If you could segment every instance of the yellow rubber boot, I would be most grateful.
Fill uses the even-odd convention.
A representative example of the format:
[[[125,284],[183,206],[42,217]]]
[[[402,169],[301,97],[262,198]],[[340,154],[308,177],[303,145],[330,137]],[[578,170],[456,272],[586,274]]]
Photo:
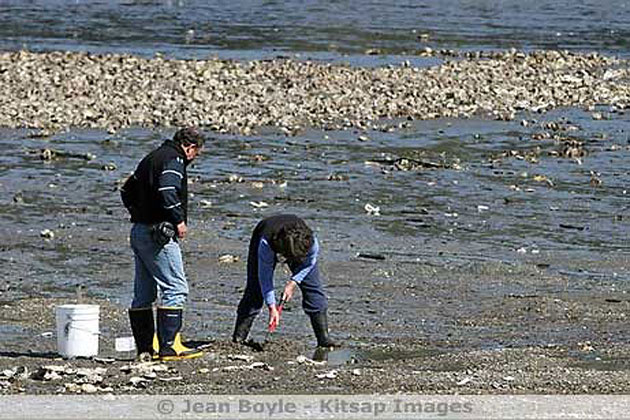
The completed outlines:
[[[160,356],[160,359],[164,361],[178,360],[187,359],[191,359],[203,356],[203,351],[189,348],[183,345],[181,338],[181,334],[177,332],[172,348],[175,351],[176,355],[168,355]]]
[[[157,333],[155,333],[153,337],[152,347],[153,349],[152,359],[155,360],[159,359],[159,341]]]
[[[199,350],[185,347],[182,342],[180,331],[182,326],[183,308],[175,307],[158,307],[158,330],[159,352],[159,359],[163,361],[171,361],[189,359],[195,358],[203,356],[203,352]]]

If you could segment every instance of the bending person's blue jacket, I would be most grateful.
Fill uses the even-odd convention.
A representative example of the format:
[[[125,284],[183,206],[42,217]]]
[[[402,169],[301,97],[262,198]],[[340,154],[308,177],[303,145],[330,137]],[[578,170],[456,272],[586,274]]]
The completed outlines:
[[[272,249],[264,236],[259,242],[258,251],[258,276],[265,304],[269,306],[276,304],[276,300],[273,282],[273,277],[276,264],[278,260],[276,254]],[[290,266],[292,274],[291,279],[299,284],[310,272],[316,264],[319,248],[317,238],[313,236],[313,243],[304,261],[299,266]]]

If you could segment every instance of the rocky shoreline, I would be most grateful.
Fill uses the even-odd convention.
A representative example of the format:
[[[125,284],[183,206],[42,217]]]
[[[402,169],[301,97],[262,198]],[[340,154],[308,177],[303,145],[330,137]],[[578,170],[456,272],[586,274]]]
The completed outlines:
[[[104,336],[100,343],[106,354],[92,359],[63,360],[55,353],[55,339],[45,333],[47,326],[53,324],[53,306],[59,302],[53,299],[24,299],[0,308],[3,317],[9,310],[25,315],[19,323],[32,331],[45,332],[26,337],[22,344],[28,344],[29,352],[10,344],[14,351],[3,350],[0,360],[0,395],[21,394],[37,395],[74,394],[302,394],[367,393],[382,394],[413,393],[487,395],[532,394],[609,394],[626,393],[628,389],[627,345],[618,343],[584,342],[573,345],[550,344],[496,349],[471,349],[467,351],[446,351],[422,341],[405,338],[370,344],[369,348],[345,347],[335,351],[346,355],[346,359],[322,361],[315,360],[307,339],[299,340],[278,336],[261,352],[233,344],[226,337],[216,336],[203,344],[206,354],[202,358],[174,363],[128,361],[111,355],[113,337]],[[101,305],[108,331],[126,331],[126,310],[103,300],[89,300]]]
[[[392,131],[407,123],[386,123],[392,119],[425,119],[480,116],[510,120],[521,110],[544,112],[553,108],[574,106],[590,109],[599,104],[608,104],[613,112],[630,108],[630,72],[627,61],[592,53],[585,54],[563,51],[538,51],[527,53],[514,50],[494,53],[464,53],[421,51],[420,56],[438,56],[444,60],[440,66],[424,68],[411,67],[407,60],[396,66],[361,68],[346,65],[284,59],[243,62],[214,59],[185,61],[159,57],[149,59],[126,55],[67,52],[36,53],[25,51],[0,53],[0,127],[40,129],[45,133],[74,128],[100,128],[112,132],[130,126],[144,127],[198,125],[220,133],[251,134],[264,127],[273,127],[288,135],[295,134],[309,126],[330,130],[348,129]]]

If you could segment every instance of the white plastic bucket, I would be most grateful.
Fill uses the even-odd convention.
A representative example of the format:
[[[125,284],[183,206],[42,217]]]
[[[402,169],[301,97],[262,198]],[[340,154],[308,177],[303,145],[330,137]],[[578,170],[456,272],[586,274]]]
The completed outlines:
[[[57,336],[58,351],[61,356],[65,358],[84,357],[90,357],[98,355],[99,339],[99,305],[77,304],[57,305],[56,310]]]

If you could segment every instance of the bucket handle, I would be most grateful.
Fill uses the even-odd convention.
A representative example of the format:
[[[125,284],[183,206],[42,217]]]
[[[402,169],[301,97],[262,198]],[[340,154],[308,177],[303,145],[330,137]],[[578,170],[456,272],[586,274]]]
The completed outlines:
[[[71,326],[71,321],[68,321],[65,325],[63,331],[64,329],[64,333],[65,337],[68,337],[70,328],[81,331],[89,333],[95,335],[101,335],[103,334],[99,331],[95,332],[85,329],[74,326]]]

